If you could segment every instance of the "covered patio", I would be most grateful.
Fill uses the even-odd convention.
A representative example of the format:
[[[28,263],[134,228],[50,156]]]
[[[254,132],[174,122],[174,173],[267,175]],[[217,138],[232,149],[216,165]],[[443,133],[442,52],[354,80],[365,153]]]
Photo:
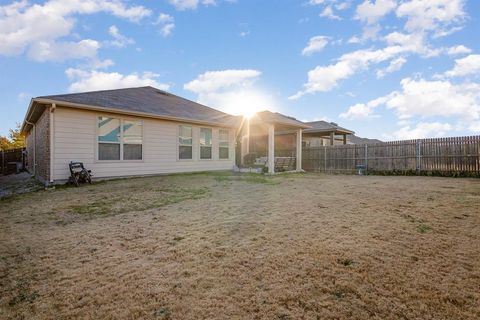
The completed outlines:
[[[270,174],[281,171],[302,171],[302,131],[311,127],[293,118],[277,113],[266,111],[262,111],[249,118],[244,118],[240,131],[238,142],[241,144],[240,149],[240,164],[244,166],[252,159],[256,165],[264,165],[268,168],[267,172]]]
[[[303,131],[303,137],[304,145],[308,147],[316,147],[330,145],[344,145],[348,144],[348,137],[354,134],[354,131],[344,128],[333,122],[319,121],[305,123],[311,127]]]

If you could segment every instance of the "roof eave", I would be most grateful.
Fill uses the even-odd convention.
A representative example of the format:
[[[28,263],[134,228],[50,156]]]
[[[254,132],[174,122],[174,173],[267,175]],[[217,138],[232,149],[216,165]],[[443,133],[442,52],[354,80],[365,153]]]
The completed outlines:
[[[186,118],[174,117],[158,115],[150,113],[134,111],[130,111],[112,108],[109,108],[91,105],[74,103],[60,100],[40,98],[36,98],[32,100],[39,103],[49,104],[54,103],[62,106],[74,108],[78,109],[98,111],[120,114],[122,114],[164,120],[179,122],[184,122],[207,125],[219,127],[225,127],[236,128],[239,126],[236,124],[231,124],[219,122],[206,121]]]

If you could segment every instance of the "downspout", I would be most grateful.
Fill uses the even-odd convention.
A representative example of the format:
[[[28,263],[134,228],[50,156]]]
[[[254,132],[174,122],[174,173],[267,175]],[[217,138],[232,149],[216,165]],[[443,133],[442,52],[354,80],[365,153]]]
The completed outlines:
[[[27,120],[25,120],[26,123],[30,125],[32,125],[33,129],[33,175],[35,178],[36,172],[36,127],[35,123],[30,122]]]
[[[53,102],[50,108],[50,112],[49,116],[50,118],[49,125],[49,129],[50,149],[50,168],[49,172],[50,178],[50,183],[54,183],[54,130],[54,112],[56,108],[56,104],[54,103]]]

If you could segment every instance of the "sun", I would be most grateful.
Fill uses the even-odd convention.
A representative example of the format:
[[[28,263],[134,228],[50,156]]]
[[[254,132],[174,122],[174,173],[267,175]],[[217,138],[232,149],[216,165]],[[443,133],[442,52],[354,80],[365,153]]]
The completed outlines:
[[[242,108],[241,113],[245,118],[249,119],[253,117],[259,110],[257,108],[253,107],[247,107],[249,106]]]

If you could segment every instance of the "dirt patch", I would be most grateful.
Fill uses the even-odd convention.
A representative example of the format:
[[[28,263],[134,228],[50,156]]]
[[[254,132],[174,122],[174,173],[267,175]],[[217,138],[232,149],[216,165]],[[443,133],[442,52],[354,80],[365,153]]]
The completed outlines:
[[[136,318],[155,319],[479,319],[480,312],[480,180],[419,177],[328,176],[311,174],[256,177],[225,174],[195,174],[111,181],[78,188],[62,188],[25,194],[0,201],[0,312],[5,319]]]
[[[30,174],[26,172],[23,172],[18,174],[0,175],[0,199],[15,195],[34,191],[43,189],[43,186],[39,182],[32,178]]]

